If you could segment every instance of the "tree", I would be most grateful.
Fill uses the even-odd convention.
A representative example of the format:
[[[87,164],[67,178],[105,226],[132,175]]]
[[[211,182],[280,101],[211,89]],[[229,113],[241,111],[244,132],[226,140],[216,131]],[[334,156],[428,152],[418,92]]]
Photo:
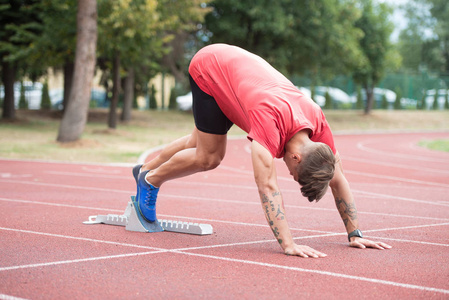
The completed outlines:
[[[70,99],[62,120],[60,124],[57,140],[60,142],[68,142],[75,141],[79,139],[84,129],[86,123],[91,93],[91,85],[94,73],[96,54],[97,30],[97,5],[96,0],[78,0],[77,25],[77,40],[75,58],[74,75],[74,79],[70,95]]]
[[[43,85],[42,91],[41,102],[41,109],[45,110],[49,110],[51,107],[51,102],[49,94],[48,80],[46,80]]]
[[[156,94],[156,90],[154,85],[152,85],[150,90],[149,99],[149,109],[153,110],[156,109],[157,109]]]
[[[162,43],[166,41],[164,37],[160,35],[161,29],[169,20],[162,20],[157,12],[158,4],[157,0],[123,0],[115,1],[99,0],[99,39],[98,43],[99,51],[103,61],[103,69],[112,67],[112,76],[113,80],[112,95],[108,120],[108,128],[115,129],[117,125],[117,115],[116,111],[118,104],[122,74],[132,74],[137,66],[144,67],[151,65],[151,59],[155,57],[161,58],[164,50]],[[132,103],[132,97],[128,95],[124,97],[125,101],[130,102],[123,105],[127,109]],[[126,110],[123,119],[130,119],[130,110]],[[129,80],[134,80],[134,76],[127,76]],[[134,82],[128,82],[129,85],[134,87]],[[128,93],[133,89],[127,89]]]
[[[210,3],[213,11],[206,16],[206,27],[211,33],[211,42],[223,42],[239,46],[261,56],[282,72],[288,74],[307,74],[313,77],[318,73],[329,75],[348,71],[361,63],[362,56],[358,46],[358,41],[362,36],[360,29],[354,27],[354,23],[360,15],[359,11],[352,0],[318,0],[314,1],[300,0],[283,0],[277,1],[259,0],[255,1],[223,0],[215,0]]]
[[[63,88],[64,92],[63,97],[63,110],[68,106],[68,104],[73,78],[76,43],[76,38],[77,26],[76,22],[77,10],[77,0],[42,0],[36,5],[41,12],[42,26],[42,33],[35,38],[33,45],[34,50],[30,58],[33,64],[38,65],[43,65],[47,68],[52,67],[56,69],[62,69],[64,79]]]
[[[325,101],[324,108],[327,109],[332,109],[333,107],[333,103],[332,98],[329,92],[330,91],[326,91],[325,94]]]
[[[402,92],[400,88],[398,87],[395,89],[396,97],[394,104],[394,109],[398,110],[402,109],[401,99],[402,97]]]
[[[28,109],[28,103],[25,94],[25,87],[23,81],[21,81],[20,90],[19,105],[18,103],[19,109]]]
[[[369,114],[373,108],[374,96],[373,92],[374,88],[383,76],[388,64],[387,58],[392,48],[389,38],[392,32],[392,23],[388,20],[391,10],[387,5],[382,3],[374,5],[372,0],[362,0],[360,4],[362,12],[361,18],[356,21],[356,26],[364,32],[364,36],[360,41],[360,46],[365,57],[364,64],[355,70],[353,76],[355,81],[363,86],[366,92],[367,100],[365,107],[365,114]]]
[[[408,26],[400,33],[399,40],[399,50],[403,58],[403,62],[404,68],[415,71],[424,68],[428,70],[445,74],[449,73],[449,2],[445,0],[409,0],[403,8],[408,19]]]
[[[1,78],[4,86],[4,96],[2,118],[11,120],[15,118],[14,89],[14,83],[19,72],[24,73],[27,69],[27,58],[32,48],[33,38],[41,32],[40,23],[39,10],[34,9],[37,0],[0,0],[0,25],[2,29],[0,32],[0,58],[2,74]]]

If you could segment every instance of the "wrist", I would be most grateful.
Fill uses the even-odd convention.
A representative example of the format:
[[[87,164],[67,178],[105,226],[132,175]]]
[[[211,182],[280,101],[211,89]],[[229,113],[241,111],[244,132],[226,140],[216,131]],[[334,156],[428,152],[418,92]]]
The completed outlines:
[[[353,231],[348,234],[348,241],[351,242],[351,238],[354,237],[364,238],[363,237],[363,236],[362,232],[358,229],[357,229]]]

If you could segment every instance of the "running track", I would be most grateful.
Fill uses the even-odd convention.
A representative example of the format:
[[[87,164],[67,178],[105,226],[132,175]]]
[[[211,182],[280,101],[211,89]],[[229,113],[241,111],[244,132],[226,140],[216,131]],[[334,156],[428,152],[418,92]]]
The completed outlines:
[[[283,255],[265,220],[252,175],[248,141],[244,139],[229,140],[226,157],[221,166],[215,170],[166,183],[161,189],[158,201],[158,217],[213,224],[214,234],[207,236],[196,236],[166,232],[149,234],[126,231],[123,227],[103,225],[83,225],[90,215],[113,213],[122,214],[135,188],[129,166],[78,164],[0,159],[0,299],[318,299],[377,299],[383,297],[405,299],[449,299],[449,154],[427,150],[416,146],[421,139],[449,138],[449,133],[426,133],[351,135],[336,135],[336,143],[343,159],[344,168],[356,198],[361,228],[369,239],[385,241],[394,247],[390,250],[356,249],[348,247],[344,227],[329,192],[319,203],[311,204],[301,197],[296,183],[291,180],[282,161],[278,161],[279,184],[283,193],[288,218],[296,241],[328,254],[325,259],[305,259]]]

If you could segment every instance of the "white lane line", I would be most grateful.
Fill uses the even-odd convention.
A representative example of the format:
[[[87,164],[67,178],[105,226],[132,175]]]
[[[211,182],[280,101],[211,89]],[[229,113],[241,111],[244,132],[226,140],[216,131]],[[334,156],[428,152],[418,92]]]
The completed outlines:
[[[0,294],[0,300],[26,300],[26,299],[13,296],[10,295]]]
[[[367,144],[372,143],[377,143],[379,142],[371,141],[367,141],[363,142],[358,142],[357,144],[357,148],[363,151],[370,153],[379,154],[383,156],[398,157],[396,158],[407,159],[414,161],[420,160],[421,161],[430,162],[445,163],[449,163],[449,161],[445,159],[440,159],[431,157],[427,157],[423,155],[413,155],[401,153],[386,151],[375,149],[371,147],[366,146]]]
[[[65,207],[81,209],[94,210],[110,213],[122,213],[124,210],[95,207],[56,203],[26,200],[4,198],[0,197],[0,201],[16,202],[61,207]],[[383,213],[370,212],[358,211],[358,214],[381,216],[400,218],[405,218],[429,220],[444,221],[449,221],[449,218],[441,218],[421,216]],[[199,221],[210,221],[241,225],[257,226],[257,224],[240,222],[211,220],[212,219],[183,216],[163,214],[157,214],[161,217],[174,218],[198,220]],[[252,202],[233,200],[229,200],[195,197],[190,197],[191,199],[201,201],[208,201],[244,204],[259,205],[261,204],[258,202]],[[302,209],[335,212],[336,209],[304,206],[285,205],[285,207],[296,209]],[[177,198],[188,199],[189,197],[185,196],[183,197],[175,195],[164,195],[163,201],[172,200],[168,198]],[[268,226],[266,225],[258,225],[261,226]]]
[[[316,274],[348,279],[392,286],[403,288],[411,289],[415,289],[423,291],[434,292],[446,294],[449,294],[449,290],[430,287],[416,285],[384,280],[372,278],[350,275],[345,274],[319,270],[294,267],[273,264],[253,261],[247,260],[230,258],[218,256],[202,254],[179,251],[172,250],[171,252],[200,257],[231,262],[247,264],[254,265],[271,268],[281,269],[300,272]]]
[[[411,243],[415,243],[419,244],[435,246],[449,247],[449,244],[434,243],[432,242],[418,241],[405,239],[401,239],[384,237],[378,237],[369,235],[369,236],[366,237],[372,240],[376,239],[381,240],[389,240],[397,242]]]
[[[345,173],[351,174],[368,177],[382,179],[394,180],[397,181],[410,183],[417,184],[428,185],[449,188],[449,184],[440,183],[417,180],[398,177],[384,175],[380,175],[369,173],[354,171],[348,170],[344,170]]]
[[[138,248],[148,249],[149,250],[156,250],[154,251],[166,250],[164,249],[155,247],[138,245],[134,244],[123,243],[111,241],[100,240],[88,238],[71,236],[58,234],[48,233],[33,231],[20,229],[1,227],[0,226],[0,230],[16,232],[30,234],[46,236],[51,237],[62,238],[82,241],[98,243],[110,244],[118,246]]]
[[[365,232],[376,232],[385,231],[398,230],[413,229],[430,227],[441,226],[445,226],[449,225],[449,223],[438,223],[436,224],[429,224],[419,225],[407,226],[390,228],[378,229],[362,230]]]
[[[1,182],[10,183],[14,183],[21,184],[45,186],[49,187],[64,188],[80,190],[85,190],[94,191],[105,192],[122,193],[126,193],[131,195],[135,194],[135,191],[129,191],[113,189],[99,188],[91,187],[77,186],[62,184],[45,183],[41,182],[28,181],[6,180],[1,180],[0,178],[0,184]]]
[[[57,266],[57,265],[77,263],[94,261],[112,259],[128,257],[140,256],[159,253],[168,252],[167,250],[162,250],[160,251],[152,251],[146,252],[132,253],[104,256],[70,260],[41,263],[32,264],[15,266],[5,267],[0,267],[0,272],[4,271],[8,271],[21,269],[32,268],[52,266]]]
[[[1,267],[0,272],[22,269],[55,266],[66,264],[80,263],[121,258],[141,256],[162,253],[173,253],[185,255],[212,259],[237,263],[255,265],[263,267],[273,268],[306,273],[310,273],[354,280],[386,285],[410,289],[415,289],[423,291],[434,292],[446,294],[449,294],[449,290],[403,283],[379,279],[351,275],[340,273],[311,269],[300,268],[266,263],[248,260],[237,259],[211,255],[187,252],[187,250],[200,249],[202,248],[185,248],[186,250],[176,249],[168,250],[168,249],[144,252],[104,256],[70,260],[49,262],[6,267]]]
[[[382,198],[386,198],[398,200],[425,204],[438,206],[442,206],[449,207],[449,203],[442,203],[438,201],[431,201],[421,200],[404,197],[395,196],[384,194],[369,192],[353,189],[352,190],[354,193],[358,193],[364,195],[374,196],[381,199]]]
[[[346,160],[359,162],[367,164],[377,165],[389,167],[401,168],[403,169],[419,171],[421,173],[425,172],[436,173],[449,174],[449,171],[429,168],[412,165],[407,165],[388,162],[381,162],[377,160],[370,160],[351,157],[344,155],[341,156],[343,163]]]
[[[125,193],[129,195],[133,195],[136,191],[129,191],[112,189],[100,188],[91,187],[77,186],[62,184],[57,184],[28,181],[6,180],[0,179],[0,183],[13,183],[33,185],[46,186],[54,187],[59,188],[65,188],[81,190],[85,190],[105,192]],[[376,193],[361,191],[354,189],[352,189],[353,192],[357,192],[368,195],[373,196],[377,196],[380,198],[384,197],[387,198],[419,203],[422,203],[431,205],[444,206],[449,207],[449,204],[432,201],[428,201],[409,198]],[[182,197],[175,195],[165,195],[172,197]],[[241,186],[237,186],[243,188],[251,188],[253,187]],[[181,196],[187,198],[195,198],[197,197]],[[286,179],[282,177],[278,177],[279,181],[280,180]],[[220,185],[223,186],[228,187],[231,185]]]
[[[391,176],[373,174],[369,173],[347,170],[345,170],[345,173],[374,178],[391,180],[416,184],[425,185],[436,186],[438,187],[449,188],[449,184],[440,183],[424,181]],[[48,171],[44,171],[45,174],[58,175],[70,176],[85,177],[90,177],[112,179],[123,179],[132,180],[131,176],[104,175],[97,175],[91,174],[70,172]],[[235,185],[218,183],[198,182],[181,180],[183,181],[177,181],[177,184],[195,185],[204,186],[228,187],[246,189],[253,190],[257,190],[255,183],[247,185]],[[298,192],[298,189],[282,189],[283,192]],[[283,180],[291,181],[291,179],[284,177],[279,178]],[[217,176],[216,172],[213,176]]]
[[[206,249],[216,247],[222,247],[249,244],[269,242],[274,242],[272,241],[263,240],[259,241],[225,244],[210,246],[193,247],[177,249],[161,249],[147,252],[113,255],[61,261],[42,263],[14,266],[0,268],[0,272],[20,269],[42,267],[84,262],[137,256],[161,253],[176,253],[185,255],[194,256],[247,264],[258,265],[264,267],[269,267],[301,272],[312,273],[323,275],[362,281],[394,286],[403,288],[414,289],[425,291],[449,294],[449,290],[428,287],[377,279],[332,272],[310,269],[301,268],[270,264],[247,260],[236,259],[210,255],[186,252],[186,251]],[[61,235],[47,234],[25,230],[20,230],[5,228],[8,230],[18,231],[28,233],[49,235],[55,237],[86,240],[92,242],[109,243],[141,248],[146,246],[127,244],[82,238]],[[346,233],[329,233],[331,234],[294,238],[297,239],[342,235]],[[444,225],[449,225],[448,222],[443,224],[433,224],[418,226],[408,226],[402,228],[411,228],[426,227]],[[393,230],[399,228],[387,228],[386,230]],[[371,232],[376,231],[380,230],[371,230]]]
[[[96,210],[109,213],[120,213],[125,210],[114,209],[75,205],[36,201],[30,200],[13,199],[0,197],[0,201],[4,201],[26,203],[44,205],[59,207],[67,207],[81,209]],[[176,198],[189,199],[197,201],[215,202],[228,203],[247,204],[259,206],[260,202],[254,202],[234,200],[219,199],[199,197],[171,195],[167,194],[160,198],[163,201],[168,201],[172,198]],[[384,213],[370,212],[358,211],[359,214],[402,218],[421,219],[425,220],[448,221],[449,218],[442,218],[421,216]],[[301,209],[323,211],[335,212],[336,209],[317,207],[292,205],[286,204],[285,207],[293,209]],[[201,218],[196,218],[163,214],[158,215],[162,217],[169,217],[189,219],[193,219],[203,221],[210,221],[212,220]],[[238,222],[224,221],[222,222],[233,223],[241,225],[245,225],[248,223]],[[252,226],[254,224],[248,224]],[[375,197],[378,198],[377,194]]]

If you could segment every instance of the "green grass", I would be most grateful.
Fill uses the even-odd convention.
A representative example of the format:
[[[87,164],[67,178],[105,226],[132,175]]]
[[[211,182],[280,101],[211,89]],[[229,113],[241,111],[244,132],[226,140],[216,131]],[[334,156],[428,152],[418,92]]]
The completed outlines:
[[[449,152],[449,140],[444,139],[442,140],[434,140],[430,141],[426,140],[420,142],[419,145],[423,147],[425,147],[432,150],[440,151]]]
[[[88,122],[80,140],[76,142],[63,144],[55,142],[61,117],[60,112],[52,111],[47,112],[33,111],[17,111],[17,120],[12,122],[0,120],[0,157],[15,159],[33,159],[82,162],[117,163],[135,163],[141,153],[148,149],[168,143],[191,132],[194,125],[192,113],[160,111],[133,111],[132,121],[125,123],[119,123],[116,130],[107,129],[107,119],[108,111],[104,109],[91,109],[89,113]],[[346,110],[324,111],[334,132],[358,132],[386,130],[449,130],[449,111],[383,111],[379,110],[368,116],[363,115],[360,111]],[[243,131],[233,125],[229,135],[245,135]]]

